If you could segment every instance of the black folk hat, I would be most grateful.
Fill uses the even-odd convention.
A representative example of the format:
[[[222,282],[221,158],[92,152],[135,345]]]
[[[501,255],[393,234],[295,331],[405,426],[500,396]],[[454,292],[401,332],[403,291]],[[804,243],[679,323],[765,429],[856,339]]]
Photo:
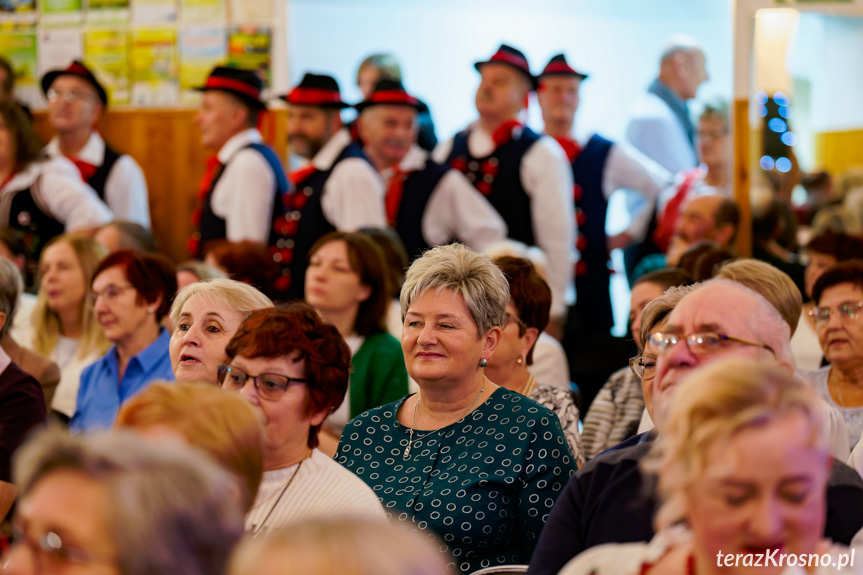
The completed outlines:
[[[567,76],[576,77],[582,80],[588,77],[588,75],[577,71],[570,66],[566,61],[564,54],[561,53],[552,57],[542,72],[539,76],[540,80],[546,76]]]
[[[204,85],[195,89],[199,91],[217,90],[228,93],[238,98],[254,110],[266,110],[266,105],[261,99],[261,93],[263,89],[263,82],[255,72],[251,71],[228,67],[217,66],[210,73]]]
[[[341,99],[338,83],[332,76],[321,74],[306,73],[299,84],[288,93],[279,97],[291,104],[298,105],[337,109],[351,107]]]
[[[427,108],[416,98],[407,93],[400,81],[384,79],[377,82],[369,98],[359,103],[354,106],[358,112],[362,112],[363,110],[376,105],[392,105],[410,107],[419,112],[423,111]]]
[[[41,80],[42,93],[46,96],[54,81],[59,77],[65,75],[69,75],[78,77],[88,82],[95,90],[99,99],[103,105],[107,106],[108,102],[107,94],[104,88],[98,81],[92,71],[79,60],[74,60],[65,69],[51,70],[44,75]]]
[[[538,79],[531,74],[528,62],[524,54],[517,49],[502,43],[497,52],[487,61],[476,62],[474,65],[477,70],[481,72],[481,67],[486,64],[494,63],[507,65],[522,73],[530,82],[534,91],[538,85]]]

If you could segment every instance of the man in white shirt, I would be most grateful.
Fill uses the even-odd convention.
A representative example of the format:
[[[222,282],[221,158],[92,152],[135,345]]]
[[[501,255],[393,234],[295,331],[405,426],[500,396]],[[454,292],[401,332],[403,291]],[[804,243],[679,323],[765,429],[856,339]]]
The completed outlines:
[[[601,331],[607,335],[614,322],[609,291],[610,272],[608,264],[610,250],[628,243],[629,234],[625,232],[612,238],[606,238],[605,228],[608,200],[614,190],[623,188],[635,190],[649,201],[654,202],[662,189],[670,183],[672,174],[627,145],[612,142],[594,133],[585,143],[577,141],[574,134],[574,122],[579,102],[579,87],[587,75],[577,71],[568,64],[563,53],[552,58],[539,76],[538,100],[541,107],[546,133],[556,139],[567,154],[575,184],[573,195],[578,229],[576,243],[580,256],[575,271],[577,300],[575,310],[581,320],[580,324],[589,331]]]
[[[142,170],[133,158],[111,148],[102,138],[96,129],[96,125],[108,103],[107,93],[89,69],[82,62],[75,60],[66,69],[50,71],[43,76],[41,85],[48,102],[48,118],[56,134],[44,149],[50,157],[65,156],[74,162],[82,177],[108,206],[116,219],[135,222],[149,229],[150,225],[147,185]]]
[[[196,257],[203,258],[209,241],[225,239],[231,242],[249,241],[274,246],[278,237],[276,229],[283,221],[284,209],[280,197],[287,192],[287,181],[275,152],[263,142],[262,136],[256,127],[259,113],[267,108],[260,98],[263,83],[253,72],[216,66],[200,89],[204,92],[197,118],[203,146],[219,150],[217,155],[210,159],[200,189],[202,206],[195,219],[199,225],[199,230],[190,243],[190,249]]]
[[[502,45],[489,60],[474,64],[482,77],[475,101],[479,119],[453,138],[438,145],[432,156],[435,161],[448,164],[463,173],[500,213],[507,225],[509,238],[541,248],[548,258],[548,283],[553,291],[550,331],[560,337],[568,303],[574,302],[573,274],[575,221],[572,200],[572,174],[562,149],[551,137],[537,135],[518,120],[526,104],[529,93],[536,88],[537,83],[522,52],[507,45]]]
[[[378,82],[365,100],[355,106],[359,112],[358,130],[367,157],[387,182],[385,204],[388,222],[401,237],[411,261],[431,247],[458,239],[474,250],[480,251],[506,237],[506,226],[502,218],[486,199],[472,186],[462,173],[430,159],[428,153],[417,145],[418,115],[423,108],[419,100],[407,93],[399,81],[385,79]]]
[[[299,85],[281,98],[288,103],[288,138],[292,152],[307,159],[306,165],[290,173],[290,180],[294,187],[294,192],[286,203],[290,220],[281,231],[286,243],[281,249],[292,262],[289,293],[293,297],[303,298],[306,258],[309,250],[318,238],[332,231],[355,231],[362,227],[387,227],[383,203],[384,182],[357,142],[353,141],[349,132],[342,124],[340,110],[348,106],[341,98],[337,82],[332,76],[306,73]]]

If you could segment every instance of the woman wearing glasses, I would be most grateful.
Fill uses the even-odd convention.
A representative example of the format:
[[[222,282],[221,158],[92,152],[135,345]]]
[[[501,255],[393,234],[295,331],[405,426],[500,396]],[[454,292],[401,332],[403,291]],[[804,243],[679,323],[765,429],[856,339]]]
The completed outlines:
[[[544,382],[538,382],[529,369],[533,362],[533,352],[539,335],[548,323],[551,300],[551,291],[546,281],[541,278],[530,261],[520,258],[504,256],[494,260],[506,276],[510,289],[510,298],[506,308],[505,323],[502,327],[501,341],[489,361],[485,373],[489,379],[502,387],[526,396],[555,412],[558,417],[570,448],[577,464],[581,467],[585,460],[578,432],[579,412],[570,389],[550,385]]]
[[[844,418],[848,431],[851,449],[860,441],[863,430],[863,321],[860,316],[863,312],[863,260],[852,260],[837,265],[824,272],[815,283],[812,290],[813,299],[816,305],[811,311],[821,347],[827,360],[831,365],[807,374],[820,396],[833,406],[838,407]]]
[[[174,380],[169,353],[170,334],[160,323],[169,310],[176,290],[176,278],[173,266],[162,257],[129,250],[120,250],[106,257],[96,268],[92,282],[90,296],[96,318],[108,340],[114,344],[105,355],[82,372],[76,410],[70,424],[73,429],[79,431],[112,426],[121,403],[155,380]]]
[[[319,432],[324,419],[340,405],[346,393],[350,366],[350,351],[335,327],[324,322],[315,311],[303,304],[294,304],[286,308],[256,310],[243,322],[225,349],[230,362],[219,367],[219,378],[223,389],[239,392],[251,403],[264,422],[264,474],[256,500],[246,518],[246,529],[254,538],[272,529],[304,519],[351,515],[384,518],[384,512],[374,492],[357,477],[317,449]]]

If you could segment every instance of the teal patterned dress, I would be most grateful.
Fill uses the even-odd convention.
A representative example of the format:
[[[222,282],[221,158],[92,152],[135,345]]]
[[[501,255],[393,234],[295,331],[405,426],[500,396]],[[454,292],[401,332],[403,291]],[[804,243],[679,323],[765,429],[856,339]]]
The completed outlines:
[[[341,438],[336,459],[366,482],[377,494],[389,516],[432,532],[442,541],[462,572],[469,573],[493,565],[529,563],[541,530],[558,496],[577,468],[557,417],[552,411],[519,394],[500,387],[482,404],[459,421],[431,433],[416,429],[408,459],[405,459],[410,429],[398,423],[396,413],[406,398],[365,412],[348,423]]]

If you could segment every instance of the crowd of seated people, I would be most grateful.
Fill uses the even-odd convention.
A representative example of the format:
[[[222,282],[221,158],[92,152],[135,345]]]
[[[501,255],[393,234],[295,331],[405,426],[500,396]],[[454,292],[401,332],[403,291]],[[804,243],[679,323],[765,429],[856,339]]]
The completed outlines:
[[[753,206],[753,258],[735,252],[745,211],[733,200],[728,105],[711,101],[695,123],[686,111],[706,76],[704,51],[692,38],[677,36],[662,50],[658,74],[635,108],[623,141],[575,136],[580,84],[589,77],[558,54],[537,75],[521,51],[502,44],[488,59],[477,62],[476,120],[453,137],[437,142],[429,108],[403,85],[399,64],[387,53],[364,59],[357,74],[363,97],[353,123],[341,122],[348,107],[331,75],[308,73],[282,98],[286,102],[290,158],[279,159],[257,130],[259,114],[266,109],[260,77],[236,68],[216,66],[201,87],[200,143],[216,151],[199,190],[191,259],[175,266],[150,230],[145,173],[91,128],[109,103],[104,88],[82,61],[50,72],[41,80],[55,139],[40,143],[25,112],[8,98],[0,102],[0,528],[3,573],[333,574],[529,573],[530,575],[739,572],[716,556],[768,553],[827,558],[846,572],[863,573],[852,553],[863,543],[863,225],[859,225],[860,181],[850,173],[834,191],[829,173],[805,176],[808,204],[793,208],[787,188],[796,182],[766,174],[778,192]],[[609,251],[623,248],[631,287],[626,342],[612,338]],[[636,191],[648,205],[624,233],[605,235],[609,198],[618,188]],[[524,123],[526,97],[537,91],[544,127],[536,132]],[[593,387],[579,375],[591,371],[601,382]],[[826,561],[800,572],[827,573]],[[0,75],[14,76],[0,58]]]

